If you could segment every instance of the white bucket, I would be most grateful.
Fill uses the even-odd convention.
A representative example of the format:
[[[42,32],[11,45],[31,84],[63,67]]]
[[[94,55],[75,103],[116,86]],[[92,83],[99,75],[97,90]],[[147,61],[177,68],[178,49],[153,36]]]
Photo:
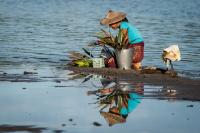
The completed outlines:
[[[105,67],[104,59],[102,58],[94,58],[92,59],[93,63],[93,68],[101,68]]]
[[[116,49],[115,51],[116,57],[118,68],[123,69],[131,69],[133,52],[134,52],[133,48],[128,48],[130,49],[122,49],[120,50]]]

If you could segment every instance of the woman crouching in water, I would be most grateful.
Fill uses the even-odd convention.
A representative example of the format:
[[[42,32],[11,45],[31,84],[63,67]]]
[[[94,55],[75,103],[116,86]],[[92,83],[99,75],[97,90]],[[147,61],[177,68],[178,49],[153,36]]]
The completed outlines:
[[[143,39],[140,34],[138,30],[132,25],[129,23],[127,17],[126,19],[126,14],[122,12],[117,12],[110,10],[109,10],[105,18],[101,19],[100,23],[103,25],[106,25],[112,28],[113,30],[120,29],[124,37],[124,41],[128,46],[129,48],[133,48],[134,50],[132,61],[132,68],[135,70],[141,70],[142,64],[141,66],[141,62],[144,56],[144,43]]]

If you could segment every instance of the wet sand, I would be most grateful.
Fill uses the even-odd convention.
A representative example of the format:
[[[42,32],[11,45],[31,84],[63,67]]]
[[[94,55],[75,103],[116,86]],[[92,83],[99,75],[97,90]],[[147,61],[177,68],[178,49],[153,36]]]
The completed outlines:
[[[20,125],[21,126],[17,125],[0,125],[0,132],[28,132],[39,133],[45,130],[47,130],[47,128],[41,127],[37,127],[33,125],[22,125],[24,126]]]
[[[183,77],[177,76],[173,76],[168,73],[164,72],[160,70],[156,71],[146,71],[137,72],[133,70],[125,70],[106,68],[81,68],[70,66],[65,66],[64,69],[77,73],[86,74],[90,74],[101,75],[104,77],[111,77],[121,79],[131,83],[132,82],[137,82],[147,84],[145,85],[162,86],[165,90],[169,91],[172,90],[176,90],[176,95],[175,97],[171,96],[169,97],[176,99],[187,100],[191,100],[200,101],[200,80],[191,79]],[[70,80],[63,77],[59,77],[53,76],[50,77],[34,73],[11,74],[9,73],[0,73],[0,81],[17,82],[33,82],[31,83],[40,82],[44,82],[48,81],[53,82],[60,83],[61,81],[65,81]],[[66,85],[57,85],[54,87],[66,87]]]
[[[177,76],[172,76],[172,75],[160,72],[151,73],[142,71],[143,72],[137,72],[133,70],[125,70],[106,68],[81,68],[70,66],[66,66],[65,69],[73,71],[77,73],[90,73],[104,76],[108,76],[115,77],[127,80],[128,81],[140,82],[151,85],[159,85],[170,89],[174,89],[178,91],[179,92],[176,96],[177,99],[190,100],[195,100],[199,101],[200,99],[200,80],[191,79],[183,77]]]

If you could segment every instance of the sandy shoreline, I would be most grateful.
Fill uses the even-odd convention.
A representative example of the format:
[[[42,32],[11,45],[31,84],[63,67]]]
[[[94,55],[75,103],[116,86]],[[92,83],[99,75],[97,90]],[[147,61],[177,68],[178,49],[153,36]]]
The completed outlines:
[[[190,100],[200,100],[200,80],[196,80],[182,77],[177,76],[175,77],[170,76],[169,74],[155,73],[154,74],[148,73],[142,73],[136,72],[133,70],[124,70],[105,68],[81,68],[70,66],[66,66],[65,69],[73,71],[79,73],[90,73],[104,76],[108,76],[115,77],[127,80],[128,81],[141,82],[146,84],[153,85],[165,86],[168,88],[176,89],[179,93],[176,96],[177,99]]]
[[[71,71],[77,73],[93,74],[97,75],[101,75],[107,77],[112,77],[124,80],[131,83],[132,82],[138,82],[143,83],[147,85],[160,86],[169,90],[175,90],[178,92],[174,98],[176,99],[187,100],[191,100],[200,101],[200,80],[196,80],[178,76],[174,77],[168,74],[163,74],[162,72],[150,73],[145,71],[141,72],[136,72],[133,70],[124,70],[105,68],[81,68],[70,66],[65,66],[63,69]],[[9,82],[26,82],[28,83],[35,84],[38,82],[45,82],[47,81],[59,83],[62,81],[67,81],[68,79],[61,77],[51,76],[51,77],[43,75],[32,73],[13,74],[11,73],[0,73],[0,82],[8,82],[7,84],[9,84]],[[57,87],[64,87],[67,85],[58,84],[60,85],[54,86]]]

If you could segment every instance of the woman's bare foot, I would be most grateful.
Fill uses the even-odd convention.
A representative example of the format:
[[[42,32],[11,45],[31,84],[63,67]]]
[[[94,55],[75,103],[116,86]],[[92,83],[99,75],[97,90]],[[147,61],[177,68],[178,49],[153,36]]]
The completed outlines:
[[[138,71],[142,70],[142,66],[140,61],[139,63],[133,63],[133,69],[137,71]]]

